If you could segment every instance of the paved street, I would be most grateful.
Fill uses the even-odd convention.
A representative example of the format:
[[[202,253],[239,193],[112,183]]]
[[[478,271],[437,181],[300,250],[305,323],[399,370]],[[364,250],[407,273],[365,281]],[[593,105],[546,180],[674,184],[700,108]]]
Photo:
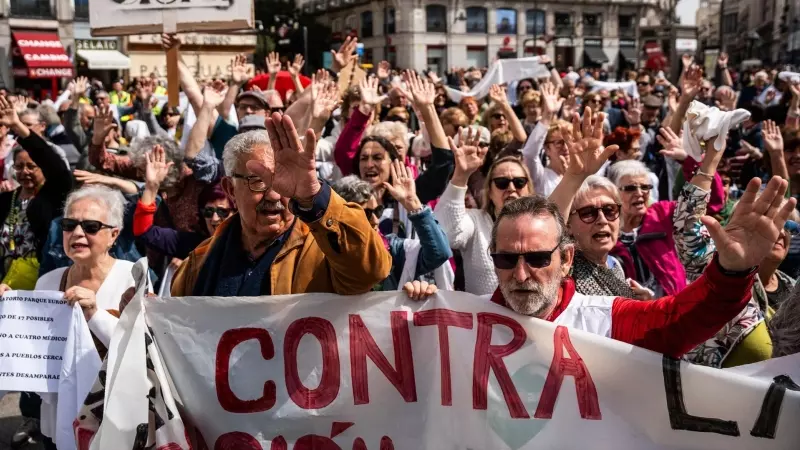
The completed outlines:
[[[14,393],[7,395],[0,400],[0,450],[9,450],[11,437],[16,429],[22,421],[17,405],[18,405],[19,394]],[[24,450],[37,450],[43,448],[39,445],[35,446],[27,446]]]

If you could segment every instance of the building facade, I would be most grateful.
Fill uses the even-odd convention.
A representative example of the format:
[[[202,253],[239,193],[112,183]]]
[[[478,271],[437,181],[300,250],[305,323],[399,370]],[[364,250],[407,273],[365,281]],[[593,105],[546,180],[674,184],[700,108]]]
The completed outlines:
[[[317,19],[331,28],[335,40],[351,35],[357,36],[364,45],[364,63],[387,60],[396,66],[421,70],[428,69],[441,73],[453,67],[485,67],[498,57],[516,57],[548,54],[559,69],[582,66],[603,66],[610,69],[635,68],[644,54],[639,32],[640,25],[647,18],[658,16],[661,6],[658,0],[634,0],[615,3],[583,1],[565,3],[540,1],[419,0],[391,0],[375,1],[353,0],[300,0],[299,6],[307,13],[316,15]]]
[[[757,60],[767,65],[774,64],[800,64],[800,0],[722,0],[721,11],[720,47],[731,55],[731,63],[738,64],[747,61]]]

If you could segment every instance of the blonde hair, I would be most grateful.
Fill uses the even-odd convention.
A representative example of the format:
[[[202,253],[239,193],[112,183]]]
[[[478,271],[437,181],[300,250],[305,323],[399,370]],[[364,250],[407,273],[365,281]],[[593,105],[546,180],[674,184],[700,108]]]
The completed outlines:
[[[456,127],[465,127],[469,125],[469,120],[466,114],[463,110],[457,107],[446,108],[440,115],[440,120],[442,124],[448,123]]]
[[[530,90],[524,93],[522,97],[520,102],[523,108],[527,107],[529,103],[534,103],[537,105],[541,105],[541,95],[538,91]]]
[[[495,169],[500,165],[506,163],[513,163],[518,165],[525,174],[528,181],[526,185],[529,191],[528,195],[535,195],[535,191],[530,174],[526,166],[520,159],[513,156],[506,156],[496,160],[490,167],[484,180],[483,189],[481,194],[482,204],[483,205],[482,209],[494,218],[495,216],[494,206],[491,200],[490,193],[492,180]]]
[[[481,124],[485,127],[491,130],[490,125],[490,120],[494,114],[501,110],[501,105],[497,104],[492,104],[485,110],[481,117]],[[508,120],[508,117],[505,118]]]

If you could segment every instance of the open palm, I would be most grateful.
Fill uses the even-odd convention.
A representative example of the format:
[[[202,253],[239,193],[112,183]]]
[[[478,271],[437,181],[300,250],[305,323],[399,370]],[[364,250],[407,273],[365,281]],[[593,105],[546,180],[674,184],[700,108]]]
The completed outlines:
[[[390,194],[395,199],[404,206],[416,203],[417,198],[415,181],[411,171],[407,166],[399,160],[394,160],[390,167],[391,183],[384,182],[383,185]]]
[[[479,169],[483,165],[487,150],[483,149],[479,146],[479,133],[470,127],[465,135],[463,127],[459,132],[462,139],[459,146],[456,146],[452,138],[448,137],[448,141],[456,162],[456,171],[467,176]]]
[[[780,234],[780,232],[796,205],[796,199],[783,200],[789,183],[779,177],[773,177],[759,196],[761,180],[754,177],[748,184],[746,190],[736,207],[730,220],[724,229],[715,218],[707,216],[700,218],[716,243],[720,265],[725,269],[731,271],[744,271],[759,265],[771,251]]]
[[[152,151],[147,153],[146,154],[145,182],[149,185],[157,189],[166,178],[168,175],[174,163],[166,161],[165,153],[163,147],[159,145],[155,145]]]
[[[593,113],[590,107],[586,107],[582,121],[577,114],[573,115],[572,134],[565,126],[561,131],[569,152],[569,162],[566,169],[568,173],[587,177],[597,172],[613,153],[619,149],[616,145],[603,147],[603,123],[605,119],[605,113]]]
[[[379,95],[378,90],[378,80],[374,77],[370,77],[363,79],[360,83],[360,91],[363,103],[372,106],[379,104],[386,99],[386,95]]]
[[[771,120],[764,121],[762,132],[765,146],[767,151],[772,152],[783,152],[784,145],[782,135],[780,130],[776,123]]]
[[[274,113],[266,122],[267,131],[269,135],[274,156],[274,161],[271,167],[255,161],[250,161],[247,166],[253,173],[261,178],[273,190],[283,197],[299,200],[307,200],[312,198],[320,191],[320,184],[316,174],[315,154],[316,142],[316,137],[312,129],[306,130],[304,142],[300,139],[290,116]]]

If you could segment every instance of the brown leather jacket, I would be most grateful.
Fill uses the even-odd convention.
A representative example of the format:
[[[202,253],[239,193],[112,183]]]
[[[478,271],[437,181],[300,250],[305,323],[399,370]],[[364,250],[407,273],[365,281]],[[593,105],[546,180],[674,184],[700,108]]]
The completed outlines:
[[[328,207],[321,220],[308,224],[297,219],[290,235],[278,253],[270,269],[272,295],[318,292],[325,292],[346,295],[362,294],[368,292],[378,283],[387,277],[393,261],[379,234],[370,225],[363,211],[358,205],[346,202],[332,190]],[[187,257],[175,275],[171,290],[172,296],[191,296],[198,276],[210,250],[220,238],[232,220],[239,220],[239,215],[235,214],[219,226],[213,236],[202,243]]]

